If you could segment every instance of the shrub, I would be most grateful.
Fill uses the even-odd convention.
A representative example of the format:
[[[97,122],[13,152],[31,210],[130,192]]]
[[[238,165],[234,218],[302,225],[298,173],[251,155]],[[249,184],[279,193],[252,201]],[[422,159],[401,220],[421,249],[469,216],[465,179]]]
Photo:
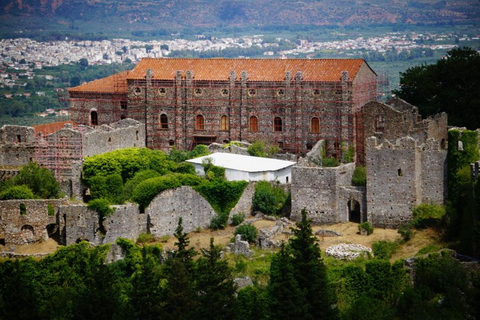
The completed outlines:
[[[270,157],[278,153],[280,149],[277,145],[269,144],[262,140],[257,140],[251,145],[247,148],[247,152],[252,156],[263,157]]]
[[[361,234],[365,234],[369,235],[373,233],[374,229],[370,223],[371,222],[365,221],[367,222],[360,223],[358,226],[359,231]]]
[[[445,207],[440,205],[430,204],[421,204],[413,210],[413,216],[414,218],[411,223],[415,228],[420,229],[428,227],[433,227],[438,226],[445,215],[446,211]]]
[[[233,226],[237,226],[241,224],[244,220],[245,218],[245,214],[243,213],[237,213],[239,214],[234,214],[232,217],[232,224]]]
[[[366,168],[362,166],[357,166],[354,171],[352,178],[352,185],[357,186],[366,186]]]
[[[13,178],[13,185],[24,185],[28,186],[35,196],[44,199],[58,198],[59,194],[59,185],[52,172],[44,168],[40,168],[37,163],[30,162],[22,168],[17,176]]]
[[[288,198],[288,194],[283,191],[283,189],[278,186],[272,186],[269,182],[263,181],[259,181],[255,186],[255,192],[253,198],[253,209],[261,212],[267,214],[280,214]]]
[[[412,238],[413,234],[410,224],[404,224],[400,226],[399,225],[398,232],[402,238],[405,242],[410,240]]]
[[[228,213],[222,212],[224,213],[217,213],[215,217],[213,217],[210,223],[210,228],[213,230],[223,229],[226,227],[228,220]]]
[[[0,193],[0,200],[21,199],[33,199],[34,195],[32,191],[28,186],[24,185],[20,185],[16,186],[12,186],[8,188],[4,191]]]
[[[155,239],[153,235],[148,233],[142,233],[138,236],[137,243],[138,244],[144,244],[153,242]]]
[[[100,199],[96,199],[92,200],[88,203],[88,208],[96,211],[100,216],[100,217],[104,218],[108,216],[114,212],[114,208],[113,210],[110,206],[109,200],[101,198]]]
[[[47,206],[47,210],[48,216],[54,216],[55,214],[55,209],[53,204],[49,203]]]
[[[397,251],[399,246],[397,242],[393,241],[388,241],[380,240],[382,241],[377,241],[372,243],[372,250],[374,254],[375,257],[379,259],[389,260],[393,254]]]
[[[153,178],[160,176],[160,175],[157,171],[151,170],[142,170],[144,171],[137,172],[134,177],[126,182],[123,191],[123,197],[126,201],[127,200],[131,199],[134,189],[142,182],[148,179]]]
[[[241,234],[243,240],[248,242],[251,243],[255,243],[257,239],[258,234],[258,230],[255,226],[251,225],[243,224],[245,225],[238,226],[235,231],[235,235]]]
[[[230,181],[214,179],[210,181],[207,180],[203,180],[202,183],[193,188],[202,195],[210,204],[214,210],[218,213],[227,213],[227,215],[236,204],[242,195],[245,188],[248,184],[246,181]]]
[[[326,157],[322,159],[322,166],[325,167],[337,167],[339,165],[339,161],[335,158],[331,157]]]

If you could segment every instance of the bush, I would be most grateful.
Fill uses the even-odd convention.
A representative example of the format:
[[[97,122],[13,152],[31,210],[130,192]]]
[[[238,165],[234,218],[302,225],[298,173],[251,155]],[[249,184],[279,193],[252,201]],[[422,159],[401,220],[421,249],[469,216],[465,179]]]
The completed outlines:
[[[8,188],[4,191],[0,193],[0,200],[21,199],[34,199],[34,195],[32,191],[28,186],[24,185],[20,185],[16,186],[13,186]]]
[[[113,210],[110,206],[109,200],[101,198],[100,199],[96,199],[92,200],[88,203],[88,208],[94,210],[99,214],[101,218],[104,218],[108,216],[114,212],[114,208]]]
[[[247,148],[247,152],[252,156],[263,157],[270,157],[274,155],[279,152],[280,148],[278,146],[271,144],[269,144],[262,140],[257,140],[251,145]]]
[[[412,238],[413,234],[410,224],[404,224],[400,226],[399,225],[398,232],[402,237],[403,241],[408,241]]]
[[[386,241],[380,240],[382,241],[377,241],[372,243],[372,250],[375,257],[379,259],[389,260],[393,254],[397,251],[399,246],[397,242],[393,241]]]
[[[32,191],[35,196],[44,199],[58,198],[59,194],[59,185],[52,172],[44,168],[40,168],[37,163],[30,162],[22,168],[17,176],[13,178],[13,184],[18,186],[21,185],[26,185]]]
[[[137,243],[138,244],[144,244],[153,242],[155,239],[153,235],[148,233],[142,233],[138,236]]]
[[[226,227],[228,220],[228,213],[222,212],[224,213],[216,213],[218,214],[214,217],[212,219],[210,223],[210,228],[213,230],[223,229]]]
[[[358,226],[359,231],[361,234],[365,234],[369,235],[373,233],[374,229],[370,223],[371,222],[365,221],[367,222],[360,223]]]
[[[322,159],[322,166],[325,167],[337,167],[339,165],[339,161],[335,158],[331,157],[326,157]]]
[[[55,209],[53,204],[49,203],[47,206],[47,210],[48,216],[54,216],[55,214]]]
[[[235,206],[242,195],[245,188],[249,183],[245,181],[230,181],[215,179],[210,181],[204,179],[201,184],[200,184],[193,188],[202,195],[212,206],[214,210],[218,213],[225,213],[228,215],[232,208]]]
[[[354,171],[352,178],[352,185],[357,186],[366,186],[366,168],[362,166],[357,166]]]
[[[263,181],[259,181],[255,186],[255,192],[253,198],[253,209],[261,212],[267,214],[280,214],[288,198],[288,194],[283,191],[283,189],[278,186],[272,186],[269,182]]]
[[[244,220],[245,218],[245,214],[243,213],[237,213],[239,214],[234,214],[232,217],[232,224],[233,226],[237,226],[241,224]]]
[[[148,179],[158,177],[161,175],[156,171],[152,170],[142,170],[144,171],[137,172],[134,177],[126,182],[123,191],[123,197],[126,201],[127,200],[131,199],[134,189],[142,182]]]
[[[413,219],[411,223],[415,228],[419,229],[438,226],[445,215],[446,211],[445,207],[440,205],[430,204],[421,204],[413,210]]]
[[[255,243],[257,239],[258,233],[258,231],[256,227],[252,225],[248,225],[247,224],[239,226],[238,226],[235,231],[235,235],[241,234],[243,240],[248,242],[251,243]]]

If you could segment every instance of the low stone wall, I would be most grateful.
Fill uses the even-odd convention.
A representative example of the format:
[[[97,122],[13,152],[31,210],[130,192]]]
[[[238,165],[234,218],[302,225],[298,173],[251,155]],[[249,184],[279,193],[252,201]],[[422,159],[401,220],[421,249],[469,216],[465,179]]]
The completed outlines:
[[[187,185],[179,188],[165,191],[156,196],[145,210],[145,213],[150,217],[149,226],[151,234],[157,237],[165,235],[173,235],[178,224],[179,217],[182,217],[184,230],[186,232],[194,231],[197,227],[206,228],[210,225],[210,221],[216,214],[211,205],[197,192]]]

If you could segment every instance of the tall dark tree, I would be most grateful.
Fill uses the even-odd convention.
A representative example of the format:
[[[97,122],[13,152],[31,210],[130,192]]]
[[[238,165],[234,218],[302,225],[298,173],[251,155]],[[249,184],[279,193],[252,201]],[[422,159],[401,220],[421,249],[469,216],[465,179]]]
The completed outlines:
[[[418,66],[410,68],[401,74],[400,80],[401,88],[394,92],[401,98],[418,107],[423,116],[428,116],[440,112],[446,112],[449,117],[449,125],[464,126],[470,129],[475,129],[480,127],[480,112],[477,111],[480,106],[480,53],[473,49],[464,47],[465,48],[456,48],[448,52],[446,58],[440,60],[435,64]]]
[[[196,315],[196,319],[226,320],[233,319],[235,310],[234,308],[235,302],[235,285],[230,267],[226,261],[221,258],[221,252],[220,248],[214,246],[213,241],[211,237],[209,249],[202,249],[202,257],[197,260],[196,267],[196,290],[198,294],[199,303]]]
[[[188,248],[189,244],[188,234],[184,232],[182,224],[182,218],[179,218],[178,226],[174,235],[177,239],[176,245],[177,249],[172,257],[166,263],[166,270],[167,284],[165,290],[165,304],[163,316],[165,319],[180,320],[185,320],[194,318],[197,305],[198,296],[195,290],[193,262],[193,258],[196,253],[193,248]]]
[[[298,319],[309,319],[308,314],[308,307],[305,296],[305,292],[301,290],[295,277],[295,270],[292,262],[292,258],[288,247],[282,244],[281,249],[273,258],[270,267],[270,280],[268,285],[268,289],[270,305],[270,318],[279,320]]]
[[[293,230],[294,236],[289,240],[289,244],[292,254],[292,264],[295,271],[295,277],[301,290],[304,292],[308,307],[308,315],[305,319],[333,319],[337,317],[337,309],[334,307],[336,303],[336,297],[335,292],[328,282],[325,265],[322,260],[318,240],[313,234],[311,226],[311,221],[307,219],[307,212],[303,208],[301,221],[297,222],[296,226]]]

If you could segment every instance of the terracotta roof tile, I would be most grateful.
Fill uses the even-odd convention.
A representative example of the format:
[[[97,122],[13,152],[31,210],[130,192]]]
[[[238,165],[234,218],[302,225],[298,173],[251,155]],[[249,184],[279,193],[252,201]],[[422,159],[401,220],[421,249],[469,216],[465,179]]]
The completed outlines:
[[[68,120],[70,121],[65,121],[52,123],[39,125],[33,126],[34,130],[35,130],[35,134],[42,133],[43,136],[53,133],[63,128],[64,128],[65,124],[72,124],[73,128],[77,127],[77,124],[72,121]]]
[[[127,92],[127,82],[126,80],[130,72],[127,70],[111,76],[89,82],[73,88],[68,88],[69,92],[84,92],[107,93],[117,93],[119,94]]]
[[[128,79],[144,79],[147,69],[153,69],[153,79],[174,79],[177,70],[183,71],[183,77],[187,70],[192,70],[194,75],[194,80],[228,80],[232,69],[236,72],[237,81],[240,79],[242,71],[247,71],[249,81],[284,81],[286,72],[290,71],[293,80],[297,71],[301,71],[304,80],[309,81],[336,81],[340,80],[342,71],[348,71],[350,79],[354,79],[361,66],[366,62],[362,59],[224,59],[220,58],[208,59],[144,58],[137,65],[128,76]]]

